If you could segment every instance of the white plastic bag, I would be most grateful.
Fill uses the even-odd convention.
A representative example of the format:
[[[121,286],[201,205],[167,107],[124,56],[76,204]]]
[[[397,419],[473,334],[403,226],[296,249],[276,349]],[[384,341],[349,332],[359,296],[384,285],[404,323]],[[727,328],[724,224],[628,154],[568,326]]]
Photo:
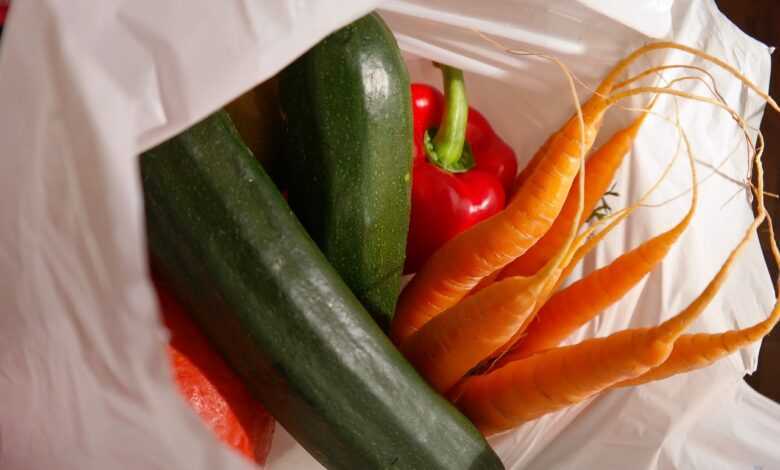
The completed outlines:
[[[85,1],[21,0],[14,4],[0,50],[0,281],[0,466],[4,469],[51,468],[240,469],[250,465],[217,444],[177,396],[163,352],[165,333],[158,319],[146,269],[137,154],[197,121],[256,83],[271,76],[327,34],[379,5],[378,1],[192,0]],[[594,86],[607,69],[628,51],[652,38],[669,37],[722,57],[766,90],[769,77],[768,48],[745,36],[719,14],[710,0],[626,2],[601,0],[547,1],[408,0],[381,3],[381,10],[407,55],[413,79],[439,83],[429,59],[445,61],[466,70],[470,97],[524,160],[573,109],[559,69],[542,59],[513,57],[496,50],[470,30],[476,28],[513,47],[555,54],[583,81]],[[780,465],[778,451],[749,444],[780,429],[777,418],[750,422],[732,406],[744,393],[741,376],[756,366],[756,347],[705,370],[635,389],[613,392],[490,439],[509,468],[724,468]],[[577,334],[575,340],[632,326],[654,324],[685,306],[711,277],[752,217],[744,190],[715,175],[701,186],[701,203],[693,224],[660,267],[610,311]],[[749,325],[769,312],[773,293],[756,241],[735,267],[726,286],[694,328],[701,332]],[[700,161],[718,163],[735,151],[722,170],[739,179],[747,173],[743,144],[730,117],[701,104],[682,103],[682,117]],[[676,143],[673,130],[659,121],[648,120],[618,178],[616,207],[637,199],[672,155]],[[607,238],[584,265],[591,270],[678,221],[689,202],[684,196],[660,208],[643,209]],[[725,98],[757,128],[764,105],[725,74],[712,67]],[[280,432],[269,462],[270,469],[317,468],[315,461]],[[653,200],[660,201],[689,187],[687,168],[682,161]],[[615,111],[601,133],[608,136],[632,115]],[[689,62],[688,56],[658,53],[642,63]],[[670,113],[669,101],[657,110]]]

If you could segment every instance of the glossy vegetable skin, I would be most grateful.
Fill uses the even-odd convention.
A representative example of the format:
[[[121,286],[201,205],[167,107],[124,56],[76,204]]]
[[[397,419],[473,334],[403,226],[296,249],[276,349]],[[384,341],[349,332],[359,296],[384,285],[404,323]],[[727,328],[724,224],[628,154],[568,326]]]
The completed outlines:
[[[405,258],[410,212],[412,145],[412,123],[408,72],[393,35],[376,13],[366,16],[333,33],[311,49],[280,74],[281,101],[287,124],[287,138],[285,160],[288,171],[290,205],[308,232],[349,287],[381,326],[387,328],[393,316],[400,289],[400,280]]]
[[[500,461],[474,426],[442,397],[433,392],[401,356],[309,238],[266,173],[243,144],[225,113],[217,113],[189,130],[140,156],[146,206],[148,239],[161,273],[229,364],[238,372],[253,393],[287,431],[328,469],[404,468],[409,469],[502,469]]]

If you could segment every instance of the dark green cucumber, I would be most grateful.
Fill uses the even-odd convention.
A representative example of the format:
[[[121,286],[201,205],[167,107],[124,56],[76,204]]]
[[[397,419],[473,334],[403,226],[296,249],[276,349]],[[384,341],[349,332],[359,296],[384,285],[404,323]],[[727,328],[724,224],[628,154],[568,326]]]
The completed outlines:
[[[286,116],[288,131],[286,151],[290,205],[316,243],[350,288],[383,328],[389,327],[399,293],[410,214],[411,167],[413,146],[410,85],[407,70],[393,35],[377,14],[370,14],[331,34],[282,72],[280,82],[281,104]]]
[[[148,238],[154,264],[220,352],[245,381],[252,392],[296,440],[329,469],[359,470],[387,468],[436,470],[494,469],[503,468],[496,455],[469,421],[429,387],[390,342],[303,229],[266,173],[240,139],[226,114],[220,111],[187,131],[140,156],[145,198]]]

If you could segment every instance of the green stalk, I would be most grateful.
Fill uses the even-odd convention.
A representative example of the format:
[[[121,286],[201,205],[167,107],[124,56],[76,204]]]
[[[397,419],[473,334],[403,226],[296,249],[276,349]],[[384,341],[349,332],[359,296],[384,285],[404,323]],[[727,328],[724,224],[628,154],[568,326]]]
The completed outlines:
[[[463,74],[461,70],[445,65],[440,65],[443,74],[445,103],[442,120],[429,149],[434,155],[430,155],[435,162],[445,169],[455,168],[462,157],[465,143],[466,127],[468,115],[468,105]]]

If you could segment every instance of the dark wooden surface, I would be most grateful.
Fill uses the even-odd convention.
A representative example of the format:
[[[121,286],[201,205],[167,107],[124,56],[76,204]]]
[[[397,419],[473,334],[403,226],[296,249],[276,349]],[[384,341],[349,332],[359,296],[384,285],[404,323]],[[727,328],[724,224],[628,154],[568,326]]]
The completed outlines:
[[[745,32],[766,44],[780,48],[780,0],[715,0],[721,11]],[[749,384],[761,393],[777,402],[780,402],[780,335],[780,325],[763,342],[760,355],[759,368],[753,375],[746,378]],[[761,128],[766,142],[766,152],[764,156],[766,191],[780,194],[780,114],[767,109],[764,116]],[[772,74],[769,93],[776,98],[780,97],[780,49],[772,57]],[[777,279],[777,268],[767,255],[767,231],[762,229],[759,234],[773,279]],[[775,221],[780,222],[780,203],[775,199],[768,198],[766,205]]]

